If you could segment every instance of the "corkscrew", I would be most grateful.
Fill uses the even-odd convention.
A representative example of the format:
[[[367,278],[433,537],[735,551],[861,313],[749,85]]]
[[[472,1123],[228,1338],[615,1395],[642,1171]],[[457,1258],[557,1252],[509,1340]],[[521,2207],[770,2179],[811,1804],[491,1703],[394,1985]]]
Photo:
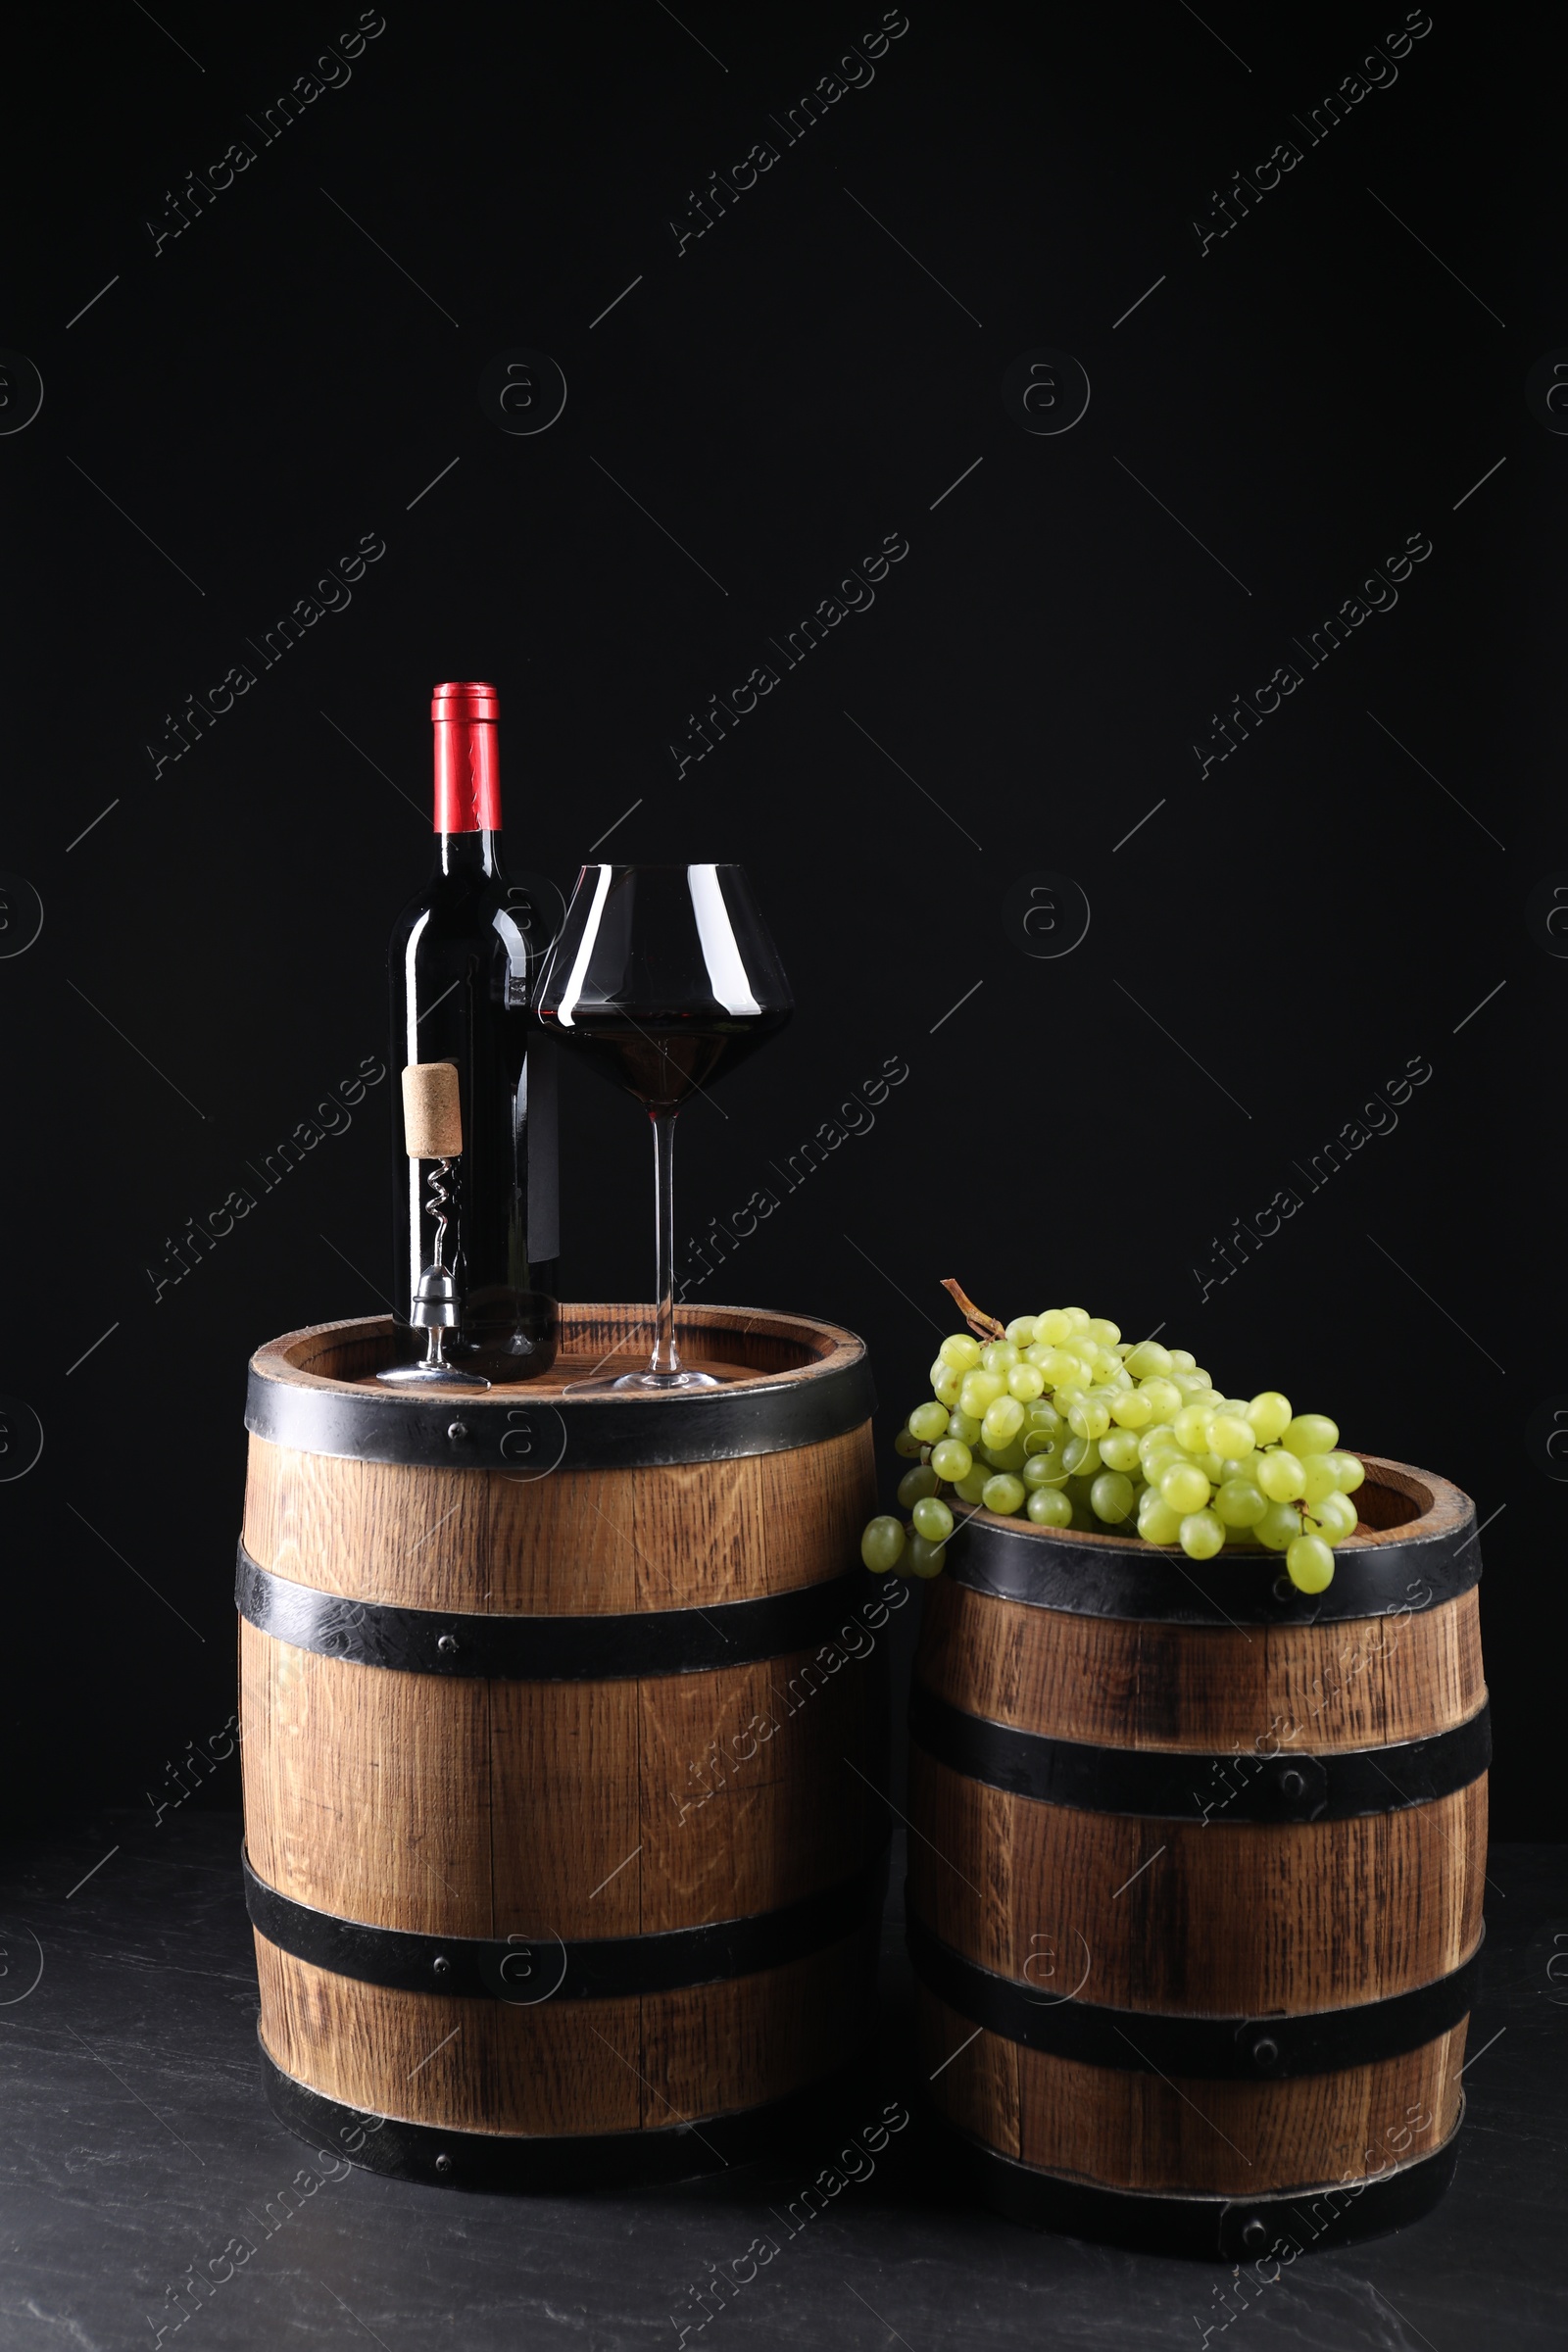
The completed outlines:
[[[489,1388],[489,1380],[450,1367],[445,1358],[446,1332],[459,1328],[461,1318],[456,1282],[446,1257],[447,1233],[457,1220],[454,1205],[455,1162],[462,1157],[463,1140],[458,1071],[450,1061],[406,1066],[402,1079],[407,1152],[411,1160],[429,1163],[425,1177],[425,1203],[435,1227],[431,1261],[420,1270],[411,1307],[410,1325],[426,1333],[426,1354],[419,1361],[385,1368],[375,1376],[387,1385],[441,1385],[479,1389]]]

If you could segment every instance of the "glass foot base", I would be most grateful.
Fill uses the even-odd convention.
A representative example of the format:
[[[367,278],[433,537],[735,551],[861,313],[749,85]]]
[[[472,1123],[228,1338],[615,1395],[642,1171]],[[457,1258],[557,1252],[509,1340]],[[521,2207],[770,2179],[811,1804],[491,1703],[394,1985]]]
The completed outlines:
[[[650,1371],[623,1375],[608,1383],[609,1387],[618,1391],[642,1391],[654,1393],[673,1393],[720,1388],[724,1384],[713,1376],[700,1371],[678,1370],[671,1372]]]
[[[386,1385],[406,1386],[448,1387],[475,1390],[487,1390],[492,1385],[488,1379],[460,1371],[446,1365],[435,1366],[419,1361],[390,1367],[377,1372],[375,1378]]]

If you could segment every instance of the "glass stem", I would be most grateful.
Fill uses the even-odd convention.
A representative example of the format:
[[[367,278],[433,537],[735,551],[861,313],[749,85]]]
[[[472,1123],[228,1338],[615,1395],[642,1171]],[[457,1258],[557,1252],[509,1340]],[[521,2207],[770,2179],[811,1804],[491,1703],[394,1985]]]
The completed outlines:
[[[672,1163],[675,1112],[652,1113],[656,1163],[656,1339],[650,1370],[656,1374],[675,1373],[680,1369],[673,1335],[674,1238]]]

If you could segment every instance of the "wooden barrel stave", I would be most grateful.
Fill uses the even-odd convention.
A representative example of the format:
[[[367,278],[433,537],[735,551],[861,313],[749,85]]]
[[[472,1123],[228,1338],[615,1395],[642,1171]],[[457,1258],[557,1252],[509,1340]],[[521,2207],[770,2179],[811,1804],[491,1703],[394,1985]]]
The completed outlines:
[[[1018,2161],[1064,2179],[1145,2194],[1252,2198],[1264,2194],[1301,2193],[1375,2170],[1380,2162],[1441,2148],[1456,2128],[1462,2103],[1458,2081],[1467,2030],[1461,2025],[1414,2051],[1369,2065],[1284,2082],[1249,2083],[1195,2078],[1162,2080],[1140,2070],[1114,2074],[986,2034],[975,2046],[980,2061],[959,2082],[943,2112],[960,2130]],[[921,2046],[942,2056],[956,2051],[974,2031],[969,2019],[919,1988]]]
[[[841,1675],[810,1694],[809,1743],[792,1756],[777,1734],[764,1741],[749,1729],[811,1664],[811,1652],[705,1675],[599,1683],[509,1684],[378,1672],[295,1648],[242,1626],[247,1838],[257,1876],[296,1901],[374,1925],[471,1936],[552,1932],[567,1938],[648,1934],[773,1909],[848,1876],[877,1842],[877,1801],[842,1759],[871,1753],[880,1729],[879,1693]]]
[[[522,1613],[606,1614],[681,1605],[681,1594],[700,1587],[707,1606],[817,1582],[827,1560],[842,1559],[846,1533],[875,1502],[865,1433],[857,1429],[813,1447],[808,1481],[787,1451],[722,1463],[707,1476],[697,1465],[576,1471],[564,1466],[540,1478],[421,1468],[313,1455],[251,1436],[243,1538],[247,1551],[266,1569],[345,1596],[404,1606]]]
[[[1477,1592],[1471,1590],[1448,1607],[1413,1614],[1392,1629],[1378,1620],[1342,1623],[1326,1643],[1322,1628],[1294,1625],[1213,1629],[1067,1615],[1003,1599],[984,1599],[944,1578],[932,1587],[921,1637],[920,1673],[924,1688],[986,1718],[1030,1730],[1048,1722],[1056,1738],[1135,1747],[1227,1750],[1241,1722],[1284,1746],[1359,1747],[1414,1739],[1467,1720],[1485,1700]]]
[[[1449,1974],[1480,1946],[1486,1792],[1478,1783],[1433,1804],[1345,1821],[1281,1826],[1260,1845],[1250,1826],[1092,1814],[985,1788],[915,1750],[910,1765],[910,1812],[936,1851],[910,1844],[909,1906],[951,1947],[997,1973],[1108,2007],[1181,2015],[1256,2016],[1385,1998]],[[962,1872],[982,1889],[978,1905]],[[1396,1888],[1406,1909],[1386,1899]]]
[[[1451,2166],[1470,1987],[1483,1931],[1487,1719],[1479,1638],[1473,1510],[1455,1489],[1400,1466],[1370,1462],[1359,1538],[1344,1551],[1338,1615],[1314,1611],[1259,1562],[1250,1603],[1244,1569],[1188,1595],[1159,1586],[1147,1553],[1109,1538],[1054,1538],[1031,1602],[1031,1535],[979,1514],[972,1558],[956,1539],[956,1572],[928,1592],[911,1716],[909,1908],[923,2068],[978,2186],[1004,2210],[1096,2234],[1231,2253],[1249,2243],[1213,2215],[1262,2198],[1248,2227],[1274,2227],[1267,2198],[1340,2183],[1347,2201],[1328,2242],[1391,2225],[1439,2193]],[[1161,1797],[1050,1801],[1039,1792],[1063,1759],[1085,1787],[1126,1788],[1128,1755]],[[1299,1758],[1324,1818],[1269,1819],[1266,1789]]]
[[[880,1784],[886,1730],[885,1657],[864,1624],[887,1622],[887,1601],[855,1563],[874,1487],[859,1343],[800,1318],[696,1317],[709,1355],[753,1367],[783,1406],[717,1429],[721,1459],[691,1459],[693,1421],[670,1452],[654,1418],[621,1414],[610,1463],[594,1463],[595,1406],[539,1384],[396,1419],[402,1397],[367,1386],[387,1346],[375,1325],[292,1335],[256,1358],[240,1584],[246,1816],[269,2083],[278,2112],[302,2131],[318,2128],[323,2100],[394,2120],[363,2160],[420,2178],[490,2178],[491,2159],[461,2147],[497,2145],[506,2179],[549,2185],[552,2142],[595,2177],[643,2178],[616,2134],[648,2136],[647,2178],[706,2168],[865,2053],[885,1823],[860,1769]],[[493,1970],[497,1955],[572,1956],[560,1998],[409,1989],[410,1949],[432,1938],[416,1969]],[[624,1337],[635,1309],[566,1310],[563,1370]],[[414,1671],[439,1627],[448,1649],[483,1658],[489,1626],[524,1641],[522,1663],[494,1674],[449,1658],[441,1672]],[[838,1385],[840,1427],[791,1389],[824,1370]],[[687,1958],[695,1932],[733,1933],[741,1961]],[[626,1994],[582,1991],[605,1953],[637,1982]],[[680,1647],[697,1625],[708,1656],[648,1669],[647,1644]],[[778,1642],[779,1610],[822,1624],[809,1650]],[[570,1665],[534,1663],[531,1625],[566,1638]],[[473,1465],[455,1469],[437,1457],[449,1413]],[[551,1444],[515,1469],[518,1417]],[[324,1396],[332,1410],[317,1451],[309,1414]],[[421,2145],[431,2131],[451,2134],[456,2158]],[[554,1415],[570,1442],[556,1468]],[[628,1463],[647,1431],[656,1459]]]
[[[347,2106],[460,2132],[574,2136],[663,2131],[744,2109],[765,2107],[851,2065],[864,2031],[866,1961],[863,1939],[854,1939],[759,1975],[654,1995],[588,2001],[546,2001],[535,2007],[400,1991],[348,1979],[285,1954],[257,1936],[267,2052],[286,2074]],[[725,2085],[722,2106],[714,2108],[713,2083]]]

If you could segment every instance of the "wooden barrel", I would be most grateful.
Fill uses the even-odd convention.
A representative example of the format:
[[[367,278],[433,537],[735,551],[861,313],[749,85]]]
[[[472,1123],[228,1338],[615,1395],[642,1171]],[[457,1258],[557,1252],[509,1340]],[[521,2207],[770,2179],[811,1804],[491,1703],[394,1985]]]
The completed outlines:
[[[980,1510],[950,1541],[948,1572],[929,1589],[912,1693],[908,1929],[930,2097],[973,2186],[1009,2216],[1084,2235],[1238,2261],[1371,2234],[1428,2211],[1452,2177],[1467,2018],[1481,1938],[1490,1729],[1478,1628],[1479,1549],[1471,1501],[1443,1479],[1367,1457],[1358,1531],[1338,1549],[1332,1586],[1308,1598],[1262,1550],[1199,1564],[1122,1538],[1044,1531]]]
[[[812,2117],[866,2051],[886,1851],[884,1627],[901,1594],[859,1569],[858,1532],[874,1500],[866,1351],[850,1332],[789,1315],[706,1307],[676,1317],[683,1355],[730,1376],[722,1389],[672,1396],[574,1394],[571,1383],[647,1354],[647,1309],[564,1306],[559,1363],[540,1381],[484,1392],[392,1391],[372,1379],[394,1350],[387,1320],[330,1323],[273,1341],[250,1365],[249,1471],[238,1571],[247,1885],[260,1974],[263,2061],[274,2109],[295,2130],[378,2171],[456,2185],[557,2188],[676,2179],[760,2154],[793,2120]]]

